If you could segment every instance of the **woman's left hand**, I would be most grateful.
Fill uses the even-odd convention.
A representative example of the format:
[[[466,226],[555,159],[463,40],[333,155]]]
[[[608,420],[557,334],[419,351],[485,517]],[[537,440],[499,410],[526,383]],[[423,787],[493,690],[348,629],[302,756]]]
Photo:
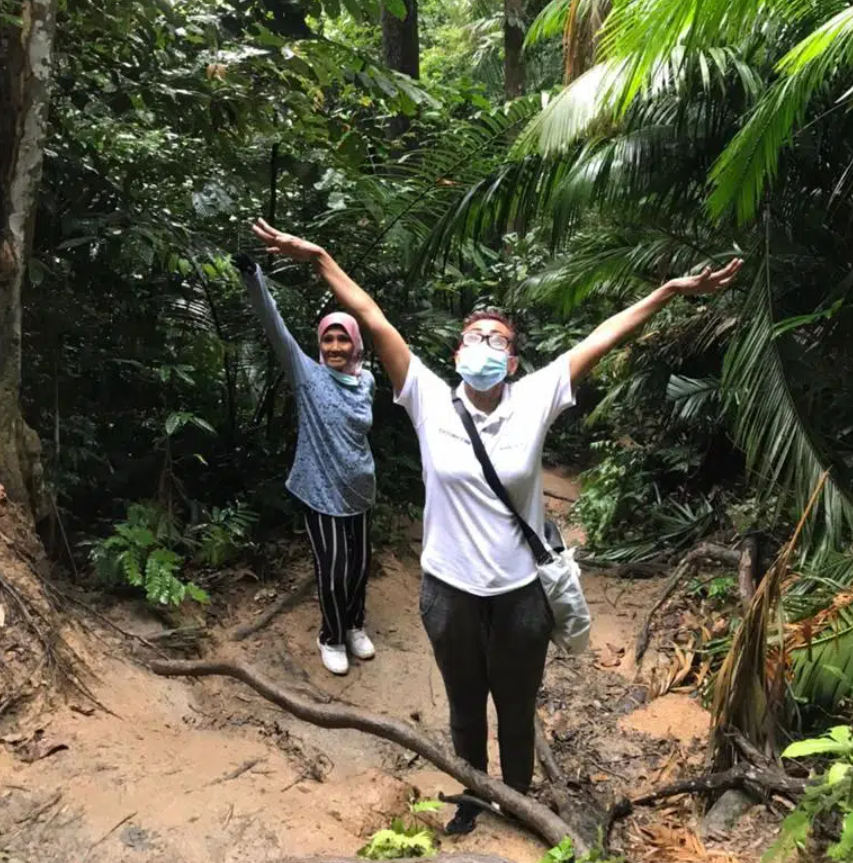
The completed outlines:
[[[724,268],[714,271],[709,266],[697,275],[678,278],[668,281],[665,286],[675,293],[682,295],[696,295],[716,293],[729,285],[735,277],[743,264],[743,260],[739,258],[733,258]]]

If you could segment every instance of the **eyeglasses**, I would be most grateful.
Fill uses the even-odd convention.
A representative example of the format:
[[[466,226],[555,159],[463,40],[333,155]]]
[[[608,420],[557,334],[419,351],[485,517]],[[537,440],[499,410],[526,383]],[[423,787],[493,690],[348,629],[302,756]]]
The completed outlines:
[[[477,330],[471,330],[462,334],[462,344],[466,346],[473,346],[482,343],[484,340],[489,346],[498,350],[507,350],[511,344],[510,339],[500,333],[495,332],[489,333],[484,333]]]

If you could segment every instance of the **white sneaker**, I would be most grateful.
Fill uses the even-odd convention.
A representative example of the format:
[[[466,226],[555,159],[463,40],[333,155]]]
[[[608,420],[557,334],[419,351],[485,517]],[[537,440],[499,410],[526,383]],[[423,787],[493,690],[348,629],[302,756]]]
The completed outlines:
[[[367,660],[372,659],[375,655],[375,649],[371,640],[363,629],[354,629],[346,631],[346,642],[350,652],[357,658],[361,660]]]
[[[332,673],[338,675],[347,675],[349,668],[349,664],[345,645],[324,645],[318,639],[317,643],[319,648],[322,662],[326,669]]]

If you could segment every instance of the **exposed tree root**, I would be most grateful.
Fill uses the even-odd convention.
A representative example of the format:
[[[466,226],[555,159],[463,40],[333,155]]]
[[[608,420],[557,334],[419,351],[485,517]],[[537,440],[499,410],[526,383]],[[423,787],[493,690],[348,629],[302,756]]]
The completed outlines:
[[[746,611],[755,592],[758,573],[759,558],[758,539],[754,536],[746,536],[743,541],[738,569],[738,575],[739,593],[744,610]]]
[[[670,567],[671,555],[667,554],[660,554],[648,560],[642,561],[632,561],[618,564],[611,561],[601,560],[591,557],[578,556],[577,560],[582,567],[593,570],[605,570],[610,577],[624,579],[640,579],[656,577]]]
[[[85,667],[83,662],[58,632],[58,625],[53,618],[53,610],[47,600],[44,585],[33,567],[29,565],[32,581],[27,591],[18,586],[19,575],[0,571],[0,600],[5,596],[11,603],[8,622],[10,626],[18,622],[34,641],[29,648],[32,660],[30,671],[16,680],[13,674],[0,699],[0,716],[27,700],[32,693],[38,689],[37,679],[44,673],[60,683],[68,684],[83,696],[102,709],[107,710],[97,699],[82,679],[79,672]],[[41,591],[38,600],[30,595],[36,590]]]
[[[721,792],[736,788],[764,797],[774,794],[782,795],[795,801],[805,790],[808,780],[789,776],[781,770],[740,763],[727,770],[675,782],[648,794],[636,798],[619,801],[612,809],[613,819],[628,816],[636,806],[650,806],[661,800],[685,794],[703,794],[713,792]]]
[[[256,633],[269,624],[279,614],[301,603],[311,592],[314,586],[315,580],[313,576],[306,579],[291,592],[281,597],[274,603],[255,620],[236,629],[232,640],[241,641]]]
[[[232,677],[245,683],[263,697],[300,719],[325,728],[352,728],[388,740],[418,754],[485,800],[499,805],[501,810],[513,816],[543,839],[549,847],[557,845],[567,834],[571,837],[579,854],[585,853],[591,845],[585,837],[544,805],[510,788],[503,783],[479,771],[446,750],[410,724],[394,718],[371,713],[360,708],[333,701],[321,704],[274,684],[249,666],[240,662],[214,661],[156,661],[151,664],[152,671],[163,676],[187,676],[194,677],[216,675]]]
[[[568,792],[570,780],[559,764],[550,745],[543,725],[538,714],[535,719],[535,744],[536,754],[549,781],[548,794],[552,808],[592,845],[598,844],[601,838],[602,830],[611,820],[609,814],[587,788],[579,788],[574,796]]]
[[[651,633],[651,626],[654,616],[672,594],[683,578],[702,560],[709,560],[732,566],[738,566],[741,556],[739,552],[719,545],[702,542],[685,555],[665,585],[661,594],[650,610],[642,629],[638,636],[635,649],[635,661],[638,665],[648,647]]]

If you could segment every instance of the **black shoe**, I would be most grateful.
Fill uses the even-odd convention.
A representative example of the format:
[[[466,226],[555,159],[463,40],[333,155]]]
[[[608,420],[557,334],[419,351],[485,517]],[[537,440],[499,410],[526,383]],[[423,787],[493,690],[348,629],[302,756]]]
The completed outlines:
[[[445,831],[447,835],[463,835],[471,833],[476,827],[476,820],[480,809],[474,805],[467,803],[462,803],[458,805],[455,815],[446,826]]]

